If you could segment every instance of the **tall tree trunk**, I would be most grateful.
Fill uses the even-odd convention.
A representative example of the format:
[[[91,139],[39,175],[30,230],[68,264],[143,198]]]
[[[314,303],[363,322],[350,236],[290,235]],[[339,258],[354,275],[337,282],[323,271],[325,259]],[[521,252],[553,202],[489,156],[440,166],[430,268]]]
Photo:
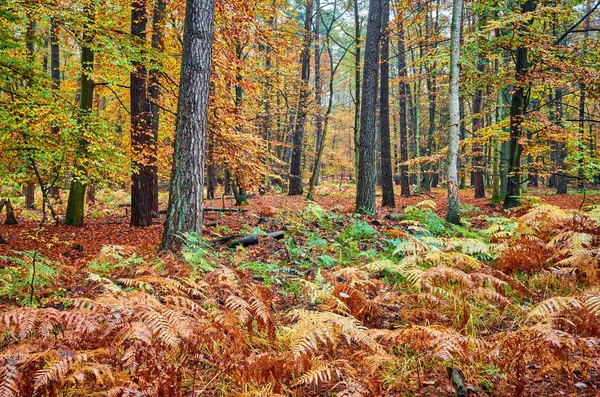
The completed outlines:
[[[458,178],[458,148],[460,132],[459,86],[459,79],[460,41],[462,0],[453,0],[451,32],[451,51],[450,74],[450,86],[449,105],[450,121],[448,155],[448,210],[446,218],[449,223],[460,224],[459,203]]]
[[[558,169],[557,175],[555,180],[556,184],[557,194],[567,194],[568,190],[568,171],[565,164],[565,160],[567,156],[567,150],[565,142],[556,142],[557,151],[556,149],[556,165]],[[562,89],[558,88],[555,90],[554,105],[554,111],[556,124],[560,126],[562,125],[563,108],[562,103],[563,97],[563,93]]]
[[[235,110],[238,121],[236,128],[237,132],[242,132],[241,119],[243,96],[243,92],[242,81],[243,79],[241,67],[238,66],[238,69],[236,74],[235,95]],[[248,205],[247,193],[245,185],[242,178],[239,174],[237,174],[229,177],[232,184],[232,188],[235,198],[237,206]],[[237,41],[236,46],[236,56],[238,60],[238,65],[241,65],[243,58],[243,52],[241,44]]]
[[[84,222],[84,206],[86,194],[87,180],[87,170],[85,166],[85,160],[87,156],[88,146],[88,142],[84,132],[90,128],[90,120],[92,116],[94,84],[92,77],[94,62],[94,54],[91,48],[92,38],[92,26],[94,19],[95,7],[93,2],[88,2],[84,7],[84,12],[87,22],[83,32],[81,52],[81,65],[82,69],[80,87],[80,103],[78,119],[78,123],[80,127],[81,133],[76,151],[77,155],[75,171],[74,175],[71,181],[65,217],[65,224],[75,226],[82,226]]]
[[[391,158],[390,127],[389,104],[389,33],[388,27],[390,15],[390,7],[389,0],[382,0],[382,24],[381,28],[382,32],[381,39],[380,94],[380,128],[379,132],[380,138],[381,166],[382,207],[395,207],[393,185],[393,180]]]
[[[35,39],[36,23],[32,16],[28,11],[27,15],[29,20],[27,25],[26,36],[27,60],[33,69],[35,62]],[[29,179],[24,187],[23,192],[25,199],[25,208],[32,209],[34,208],[35,200],[35,184],[32,179],[33,179],[32,165],[28,158],[26,161]],[[30,89],[32,86],[33,72],[26,79],[25,83]]]
[[[408,166],[404,163],[408,161],[408,142],[407,119],[407,100],[408,94],[407,89],[408,85],[406,81],[407,77],[406,62],[406,57],[403,21],[400,21],[398,28],[398,54],[399,98],[399,118],[400,140],[400,177],[401,197],[410,197],[410,191],[408,170]]]
[[[525,115],[527,102],[524,90],[525,81],[529,65],[528,56],[528,48],[523,46],[518,46],[516,50],[516,85],[512,92],[510,111],[510,135],[509,148],[508,171],[507,190],[504,202],[504,208],[512,208],[520,205],[519,198],[521,191],[521,160],[522,146],[519,141],[522,136],[523,130],[522,125]],[[528,13],[534,11],[536,7],[536,0],[526,0],[522,8],[522,14]]]
[[[353,10],[354,12],[354,23],[355,35],[354,39],[355,51],[354,76],[354,85],[355,89],[354,102],[355,106],[354,113],[354,127],[353,131],[354,143],[354,158],[355,166],[354,173],[358,179],[359,159],[360,133],[361,86],[361,27],[358,0],[354,0]]]
[[[318,153],[319,149],[322,145],[323,135],[322,95],[321,68],[321,53],[320,30],[321,9],[320,0],[315,0],[316,10],[315,10],[314,33],[314,54],[315,58],[314,63],[315,106],[315,122],[316,138],[315,153]],[[314,162],[313,174],[315,174],[314,186],[317,186],[319,180],[320,162]]]
[[[473,161],[473,172],[474,198],[481,198],[485,197],[485,193],[483,165],[483,150],[481,142],[477,140],[480,138],[478,131],[483,128],[484,120],[482,113],[483,109],[483,89],[479,87],[475,91],[475,96],[473,100],[473,107],[472,111],[473,115],[472,126],[474,140],[473,147],[474,156]],[[485,66],[481,60],[477,66],[477,68],[482,78],[485,71]]]
[[[187,233],[202,233],[203,216],[204,168],[208,102],[209,96],[214,15],[214,0],[187,0],[185,18],[179,100],[174,149],[169,202],[166,221],[161,245],[161,249],[165,250],[180,244],[181,236]]]
[[[313,198],[314,188],[317,182],[325,141],[327,135],[329,122],[329,117],[333,109],[334,85],[336,73],[346,52],[345,51],[334,66],[333,53],[330,41],[330,33],[333,26],[333,21],[327,29],[326,44],[326,48],[328,53],[329,65],[328,97],[328,105],[324,117],[322,135],[317,150],[312,173],[309,184],[309,191],[307,195],[308,200]],[[332,150],[335,149],[335,135],[332,144]]]
[[[150,166],[151,162],[150,156],[152,132],[150,128],[152,116],[148,94],[148,74],[144,62],[135,59],[132,63],[133,68],[130,74],[131,139],[132,159],[131,212],[131,226],[140,227],[146,227],[152,225],[152,186],[154,182],[154,174]],[[146,40],[147,15],[146,8],[146,0],[133,0],[131,7],[131,33],[140,54],[143,54]]]
[[[52,21],[50,31],[50,63],[52,83],[52,90],[57,96],[60,89],[60,82],[61,78],[60,73],[60,47],[58,33],[58,25],[53,19]],[[53,185],[49,187],[48,194],[50,197],[57,198],[59,197],[59,191],[58,187]],[[59,133],[60,129],[58,126],[51,126],[51,134],[56,137]],[[59,170],[53,168],[52,173],[54,175],[58,175]]]
[[[151,119],[150,126],[151,134],[150,163],[149,167],[152,174],[152,178],[150,190],[151,209],[155,215],[158,214],[158,205],[159,207],[158,196],[159,193],[158,180],[157,146],[159,129],[160,115],[159,101],[161,96],[160,73],[161,62],[160,61],[149,70],[148,94],[150,99],[149,107],[150,105]],[[162,53],[164,50],[164,29],[166,8],[167,4],[166,0],[156,0],[154,6],[152,26],[153,31],[151,40],[153,50]]]
[[[304,40],[301,55],[301,83],[297,114],[292,142],[292,154],[290,164],[290,176],[288,193],[290,196],[297,195],[302,195],[303,191],[302,182],[302,150],[305,125],[307,113],[309,91],[310,63],[311,33],[311,27],[313,0],[308,0],[306,7],[306,11],[304,28]]]
[[[376,106],[377,90],[377,82],[379,63],[379,43],[382,11],[381,0],[369,0],[369,7],[366,40],[363,65],[362,102],[360,125],[359,165],[358,172],[356,203],[355,212],[372,215],[376,214],[375,171]]]

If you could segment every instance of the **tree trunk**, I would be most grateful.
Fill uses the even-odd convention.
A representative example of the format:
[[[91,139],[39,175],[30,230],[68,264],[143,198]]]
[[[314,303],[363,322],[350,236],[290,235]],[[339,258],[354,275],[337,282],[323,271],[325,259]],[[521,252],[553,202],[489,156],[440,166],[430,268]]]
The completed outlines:
[[[131,139],[132,159],[131,212],[131,226],[138,227],[146,227],[152,225],[152,216],[154,173],[151,168],[152,161],[151,157],[152,137],[150,125],[152,121],[152,116],[148,94],[148,74],[144,63],[135,59],[132,63],[133,68],[130,74]],[[131,34],[140,53],[144,52],[146,37],[147,16],[146,11],[146,0],[133,0],[131,7]]]
[[[451,51],[450,74],[450,86],[449,105],[450,121],[448,155],[448,210],[446,218],[449,223],[460,224],[458,181],[458,147],[460,132],[459,86],[459,82],[460,72],[459,68],[460,52],[460,41],[462,0],[453,0],[451,32]]]
[[[290,164],[290,177],[288,194],[291,196],[298,195],[302,195],[303,191],[302,182],[302,151],[304,132],[308,106],[310,66],[311,28],[313,0],[308,0],[305,11],[304,38],[303,46],[301,54],[301,83],[296,120],[292,142],[292,154]]]
[[[210,78],[214,15],[214,0],[187,0],[185,18],[179,100],[174,149],[169,202],[161,248],[165,250],[177,246],[181,243],[181,236],[187,233],[202,233],[203,216],[204,163]]]
[[[5,206],[6,208],[6,218],[4,224],[11,225],[19,224],[14,214],[14,211],[11,203],[9,199],[1,199],[0,202],[0,214],[4,208]]]
[[[322,145],[323,137],[322,95],[321,68],[321,53],[320,30],[320,21],[321,17],[320,0],[315,0],[316,9],[314,25],[314,32],[315,36],[314,43],[314,54],[315,58],[314,63],[315,106],[315,122],[316,138],[315,153],[318,153],[319,149]],[[314,180],[314,186],[318,185],[320,169],[320,161],[314,163],[313,174],[315,175]]]
[[[159,101],[161,96],[160,75],[161,62],[159,62],[149,70],[148,93],[150,101],[149,104],[151,115],[150,127],[151,135],[150,162],[149,167],[152,174],[152,178],[150,190],[151,209],[154,215],[158,215],[158,196],[159,192],[158,179],[157,146],[159,129],[160,115]],[[153,13],[152,29],[153,31],[151,40],[153,50],[162,53],[164,50],[164,22],[167,3],[166,0],[156,0]]]
[[[50,33],[50,63],[52,83],[52,91],[58,95],[60,88],[60,82],[61,78],[60,73],[60,48],[58,34],[58,24],[53,20],[51,24]],[[49,186],[48,194],[50,197],[57,198],[59,197],[59,187],[52,185],[54,186]],[[56,137],[61,130],[56,126],[51,126],[51,134]],[[58,175],[58,170],[53,167],[52,174],[54,175]]]
[[[87,178],[87,171],[85,165],[85,158],[87,157],[88,145],[84,132],[90,128],[90,123],[92,115],[94,84],[92,77],[94,62],[94,54],[91,48],[92,38],[92,27],[88,25],[84,27],[81,52],[81,64],[82,68],[80,88],[80,106],[78,118],[78,123],[81,130],[81,134],[76,152],[77,154],[75,172],[71,182],[65,217],[65,224],[75,226],[82,226],[84,222],[84,205],[86,196]],[[89,24],[93,24],[95,11],[94,3],[90,2],[85,5],[84,10]]]
[[[407,76],[403,22],[401,20],[398,26],[398,54],[399,98],[399,118],[400,140],[400,175],[401,197],[410,197],[410,191],[408,171],[408,166],[402,163],[408,162],[408,142],[407,119],[407,84],[406,80]]]
[[[377,78],[379,63],[379,43],[382,11],[381,0],[369,0],[369,7],[366,40],[363,65],[362,102],[360,125],[359,165],[358,172],[356,204],[355,212],[372,215],[376,214],[375,171],[376,103],[377,93]]]
[[[389,104],[389,31],[388,27],[390,14],[389,4],[389,0],[382,0],[382,7],[381,64],[380,69],[381,73],[380,80],[380,129],[381,173],[382,201],[382,206],[391,208],[395,207],[393,186],[393,180],[391,158],[390,129]]]
[[[527,47],[519,46],[516,50],[516,85],[512,92],[510,111],[510,134],[509,149],[507,190],[504,202],[504,208],[513,208],[520,204],[519,200],[521,183],[521,158],[522,146],[519,141],[523,132],[522,125],[525,116],[527,100],[524,91],[525,80],[529,64]],[[521,9],[523,14],[534,11],[536,7],[536,0],[527,0]]]
[[[358,0],[354,0],[354,4],[353,8],[354,14],[355,42],[354,40],[355,50],[354,77],[354,85],[355,89],[354,102],[355,106],[354,113],[354,127],[353,131],[354,145],[354,156],[355,168],[354,172],[358,179],[359,159],[360,133],[360,120],[361,98],[361,67],[360,63],[361,51],[361,27]]]
[[[566,169],[565,160],[567,156],[567,150],[565,142],[556,142],[556,157],[557,175],[555,180],[556,184],[557,194],[567,194],[568,190],[568,170]],[[562,107],[563,93],[562,89],[558,88],[555,90],[554,109],[555,117],[557,125],[561,126],[562,122],[563,106]]]
[[[473,163],[473,172],[474,198],[481,198],[485,197],[483,161],[483,150],[481,142],[477,140],[480,138],[478,132],[482,127],[483,129],[484,119],[482,115],[483,107],[483,89],[478,86],[473,101],[473,117],[472,124],[473,136],[475,140],[473,144],[473,150],[474,154]],[[485,71],[485,67],[482,61],[479,61],[477,67],[477,68],[482,78]]]

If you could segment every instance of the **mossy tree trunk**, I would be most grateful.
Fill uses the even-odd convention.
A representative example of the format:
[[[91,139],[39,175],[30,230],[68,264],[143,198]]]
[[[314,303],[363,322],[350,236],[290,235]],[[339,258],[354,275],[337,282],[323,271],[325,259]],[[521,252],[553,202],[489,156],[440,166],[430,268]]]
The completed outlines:
[[[84,31],[82,39],[81,58],[81,63],[82,69],[80,87],[80,105],[78,121],[80,128],[80,135],[77,151],[77,155],[75,171],[71,181],[66,212],[65,219],[65,224],[75,226],[82,226],[84,222],[84,206],[86,194],[87,180],[87,171],[85,166],[88,148],[88,142],[85,136],[85,131],[89,129],[90,121],[92,115],[94,84],[92,77],[94,62],[94,54],[91,48],[92,38],[92,28],[90,25],[93,23],[95,10],[93,1],[85,5],[84,11],[88,25],[84,27]]]

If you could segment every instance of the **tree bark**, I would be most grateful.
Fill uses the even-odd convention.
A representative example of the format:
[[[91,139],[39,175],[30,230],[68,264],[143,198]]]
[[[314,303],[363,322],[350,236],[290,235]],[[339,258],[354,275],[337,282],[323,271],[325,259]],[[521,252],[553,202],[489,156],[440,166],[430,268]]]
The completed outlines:
[[[292,154],[290,164],[290,177],[288,194],[291,196],[298,195],[302,195],[303,191],[302,182],[302,150],[305,125],[307,113],[309,91],[310,63],[311,31],[312,12],[313,0],[308,0],[305,11],[304,40],[301,56],[301,83],[297,114],[292,142]]]
[[[181,236],[187,233],[202,233],[205,148],[211,64],[214,16],[214,0],[187,0],[184,27],[182,62],[178,111],[168,211],[161,246],[162,250],[178,247],[181,242]]]
[[[355,212],[372,215],[376,214],[375,173],[376,101],[377,95],[377,77],[379,65],[379,45],[382,9],[380,0],[369,0],[369,7],[366,40],[363,65],[362,102],[360,125],[360,139],[356,205]]]
[[[360,133],[360,120],[361,98],[361,31],[360,16],[359,11],[358,0],[354,0],[353,10],[354,12],[354,23],[355,35],[354,39],[355,51],[354,76],[354,85],[355,89],[354,102],[355,106],[354,113],[354,127],[353,131],[354,145],[355,174],[358,179],[359,159]]]
[[[390,15],[390,7],[389,0],[382,0],[382,21],[380,77],[380,127],[379,134],[380,138],[381,168],[382,207],[395,207],[393,185],[393,180],[391,158],[390,129],[389,104],[389,33],[388,27]]]
[[[86,194],[87,180],[87,171],[85,165],[89,143],[85,137],[84,132],[90,128],[90,123],[92,115],[93,102],[94,82],[92,79],[92,75],[94,64],[94,54],[91,48],[92,38],[92,28],[90,25],[94,22],[95,7],[93,2],[88,2],[84,7],[84,13],[86,16],[87,24],[84,28],[81,51],[81,65],[82,67],[80,89],[80,106],[79,110],[78,121],[81,131],[77,149],[77,161],[74,175],[71,181],[65,217],[65,224],[75,226],[82,226],[84,222],[84,206]]]
[[[410,197],[410,191],[408,170],[408,166],[402,163],[408,162],[408,142],[407,119],[407,99],[408,93],[406,80],[407,76],[406,63],[403,20],[399,22],[398,29],[398,54],[399,98],[399,118],[400,140],[400,175],[401,197]]]
[[[567,156],[567,150],[565,142],[556,142],[556,158],[557,174],[555,179],[556,187],[556,194],[568,194],[568,171],[565,165],[565,160]],[[563,108],[562,103],[563,97],[563,93],[562,89],[558,88],[555,90],[554,105],[554,112],[557,125],[562,125],[562,120]]]
[[[58,24],[52,19],[50,30],[50,63],[52,83],[51,87],[54,93],[58,94],[60,87],[60,82],[61,78],[60,73],[60,47],[58,33]],[[50,186],[48,192],[49,197],[59,198],[59,190],[57,186]],[[51,133],[54,137],[59,134],[60,128],[56,126],[51,126]],[[53,167],[52,174],[58,175],[58,170]]]
[[[481,142],[477,140],[480,138],[478,132],[484,125],[484,119],[482,115],[483,107],[483,89],[479,87],[475,91],[475,96],[473,100],[473,115],[472,126],[473,136],[475,140],[473,144],[473,150],[474,154],[473,163],[473,174],[474,196],[476,198],[481,198],[485,197],[484,175],[483,164],[483,150]],[[478,71],[482,77],[485,71],[485,67],[482,61],[479,61],[477,67]]]
[[[510,133],[508,167],[507,189],[504,204],[504,208],[513,208],[520,204],[519,198],[521,191],[521,158],[522,146],[519,141],[523,133],[522,125],[526,112],[527,99],[524,90],[525,80],[529,66],[528,55],[528,48],[523,46],[518,46],[516,50],[516,85],[512,92],[510,111]],[[534,11],[536,7],[536,0],[526,0],[522,7],[522,14],[528,13]]]
[[[151,114],[150,128],[151,134],[150,163],[149,165],[152,176],[150,191],[151,209],[154,215],[158,214],[158,196],[159,192],[158,179],[157,146],[159,129],[160,115],[159,101],[161,96],[160,75],[160,68],[161,64],[160,60],[149,71],[148,93],[150,101],[149,105]],[[151,40],[153,50],[162,53],[164,50],[164,24],[167,2],[166,0],[156,0],[153,13],[152,29],[153,31]]]
[[[449,223],[460,224],[458,184],[458,147],[460,132],[459,85],[460,69],[459,71],[460,51],[460,41],[462,0],[453,0],[451,32],[451,50],[450,73],[450,86],[449,105],[450,121],[448,155],[448,210],[446,218]]]
[[[131,139],[132,160],[131,211],[131,226],[138,227],[146,227],[152,225],[152,216],[154,173],[152,169],[152,131],[150,127],[152,120],[152,115],[148,93],[148,75],[146,67],[143,61],[137,59],[132,61],[133,68],[130,74]],[[146,6],[146,0],[133,0],[131,7],[131,34],[138,48],[138,57],[143,54],[146,38],[147,17]]]

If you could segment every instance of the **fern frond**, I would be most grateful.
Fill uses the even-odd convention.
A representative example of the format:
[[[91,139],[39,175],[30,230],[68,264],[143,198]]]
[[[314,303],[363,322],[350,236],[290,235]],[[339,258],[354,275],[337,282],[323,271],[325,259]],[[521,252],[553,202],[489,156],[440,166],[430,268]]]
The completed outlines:
[[[577,309],[582,307],[582,303],[578,298],[572,297],[552,297],[541,302],[534,307],[528,314],[528,318],[533,319],[556,315],[566,310],[573,309]]]
[[[17,379],[19,376],[19,372],[15,362],[12,360],[7,359],[2,367],[0,367],[0,397],[14,397],[18,396],[18,392]]]
[[[348,366],[347,360],[336,360],[334,361],[330,361],[320,362],[318,366],[306,372],[298,378],[294,385],[296,386],[305,385],[319,386],[325,383],[329,383],[337,378],[341,378],[342,374],[340,367]]]

